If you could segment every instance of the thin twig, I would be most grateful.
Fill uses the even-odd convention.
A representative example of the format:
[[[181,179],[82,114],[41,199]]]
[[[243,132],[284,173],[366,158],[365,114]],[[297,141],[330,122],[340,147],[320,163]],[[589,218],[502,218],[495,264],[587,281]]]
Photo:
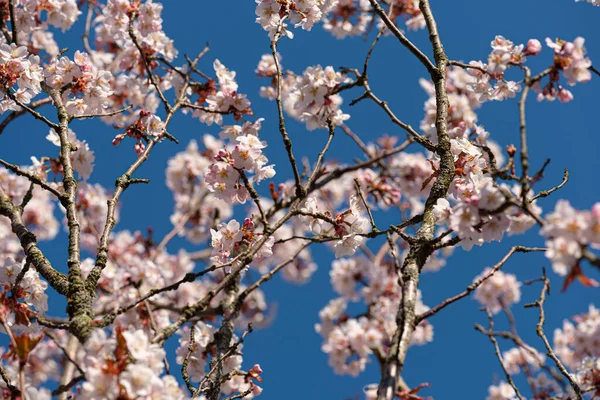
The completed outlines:
[[[563,374],[573,389],[578,400],[583,400],[583,395],[582,390],[571,374],[569,373],[564,365],[556,355],[545,334],[543,328],[545,321],[545,316],[544,305],[546,297],[550,290],[550,281],[546,274],[545,268],[542,275],[543,285],[539,299],[533,303],[527,304],[526,303],[525,308],[537,307],[539,310],[539,319],[536,328],[536,333],[542,340],[546,349],[546,353],[554,362],[559,371]]]
[[[294,176],[296,188],[296,196],[302,198],[306,196],[306,190],[301,183],[296,161],[293,153],[291,140],[286,129],[283,111],[282,93],[283,79],[281,67],[277,50],[278,41],[281,35],[281,31],[285,18],[285,17],[280,20],[276,34],[270,45],[276,69],[276,88],[277,86],[276,100],[278,112],[279,124],[279,130],[285,146]]]

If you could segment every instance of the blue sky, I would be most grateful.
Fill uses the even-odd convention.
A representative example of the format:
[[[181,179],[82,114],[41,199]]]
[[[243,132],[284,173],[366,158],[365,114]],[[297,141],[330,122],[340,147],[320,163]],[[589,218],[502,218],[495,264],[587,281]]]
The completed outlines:
[[[378,364],[373,360],[358,378],[335,376],[327,363],[327,355],[320,351],[321,338],[314,330],[320,308],[334,296],[329,282],[330,254],[325,248],[312,249],[319,267],[311,282],[303,286],[290,285],[277,278],[264,286],[268,299],[277,305],[277,315],[271,327],[253,332],[246,340],[244,357],[247,367],[259,362],[264,370],[263,400],[307,398],[354,399],[361,394],[363,385],[379,381]],[[211,50],[201,67],[208,72],[215,57],[236,73],[241,92],[248,94],[256,117],[266,118],[260,135],[270,144],[265,153],[277,167],[276,183],[291,177],[277,127],[275,104],[258,97],[258,88],[264,83],[253,73],[262,54],[269,52],[269,38],[255,21],[253,0],[164,2],[164,28],[182,54],[194,55],[209,41]],[[458,60],[486,59],[490,42],[498,33],[518,44],[532,38],[559,37],[568,41],[583,35],[591,60],[600,59],[599,8],[569,0],[451,1],[431,1],[448,57]],[[597,175],[600,165],[597,115],[600,80],[596,77],[589,83],[574,87],[575,100],[569,104],[537,103],[532,95],[528,104],[529,141],[532,169],[539,168],[547,157],[552,161],[539,188],[549,188],[560,181],[564,167],[571,171],[571,180],[561,191],[539,203],[546,213],[552,209],[557,198],[568,198],[575,207],[589,209],[600,197]],[[489,384],[502,374],[488,339],[473,329],[473,323],[487,324],[475,301],[467,298],[431,319],[435,330],[433,343],[410,349],[403,377],[412,387],[426,381],[433,385],[421,393],[440,399],[484,399]],[[151,225],[158,239],[170,230],[171,194],[165,187],[164,172],[168,158],[185,148],[190,139],[198,140],[206,133],[218,134],[218,127],[209,127],[187,117],[178,116],[168,130],[182,141],[178,146],[168,141],[159,146],[137,174],[151,179],[151,185],[135,185],[122,196],[121,221],[116,229],[144,230]],[[416,127],[422,118],[426,96],[417,82],[427,71],[391,36],[379,43],[371,62],[370,82],[374,92],[389,103],[399,117]],[[424,303],[431,306],[464,289],[485,267],[495,264],[512,245],[542,246],[543,241],[534,228],[531,233],[468,251],[457,250],[441,272],[423,275],[421,285]],[[311,32],[296,30],[294,40],[283,39],[279,47],[285,68],[300,72],[310,65],[360,67],[371,42],[356,38],[339,41],[318,27]],[[116,148],[110,145],[115,130],[100,123],[85,121],[72,124],[79,138],[87,140],[96,153],[96,168],[90,180],[110,187],[136,156],[127,142]],[[0,136],[0,157],[14,163],[26,164],[31,156],[54,154],[56,148],[45,140],[46,126],[25,117]],[[565,294],[559,293],[561,279],[551,275],[555,290],[547,303],[547,331],[549,335],[564,319],[587,310],[588,305],[598,299],[598,290],[575,285]],[[479,121],[502,146],[518,142],[517,102],[487,103],[479,112]],[[343,107],[352,117],[347,123],[365,142],[386,133],[404,138],[404,133],[390,123],[381,110],[365,101],[352,108]],[[290,121],[288,126],[297,158],[314,157],[326,139],[325,131],[307,132],[301,124]],[[524,289],[522,301],[513,308],[523,340],[539,348],[541,344],[535,334],[537,311],[523,309],[522,304],[536,299],[540,288]],[[549,263],[541,254],[518,254],[504,268],[524,280],[536,278]],[[359,154],[347,139],[338,134],[328,158],[348,161]],[[66,235],[62,232],[55,242],[42,244],[55,266],[66,259]],[[80,47],[81,23],[77,24],[58,47],[68,46],[71,53]],[[547,47],[530,63],[535,73],[550,65],[552,54]],[[426,31],[410,32],[409,38],[427,54],[431,53]],[[195,250],[181,241],[173,241],[168,248],[174,252],[180,246]],[[498,317],[498,328],[505,328],[503,317]],[[345,105],[353,98],[346,94]],[[504,350],[513,346],[502,342]]]

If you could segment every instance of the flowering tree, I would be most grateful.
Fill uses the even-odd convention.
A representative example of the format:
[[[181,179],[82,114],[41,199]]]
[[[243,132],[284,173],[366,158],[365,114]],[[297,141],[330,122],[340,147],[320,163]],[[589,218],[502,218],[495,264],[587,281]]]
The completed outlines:
[[[216,58],[207,62],[208,45],[194,57],[181,57],[162,27],[162,5],[151,0],[0,0],[0,80],[2,87],[0,134],[16,119],[33,115],[57,151],[23,166],[15,165],[3,146],[0,161],[0,326],[7,339],[1,370],[3,398],[22,399],[220,399],[254,398],[262,393],[261,360],[242,360],[244,341],[254,328],[267,326],[269,311],[263,287],[277,273],[290,283],[306,283],[317,268],[310,248],[325,245],[336,256],[329,273],[336,297],[323,307],[316,327],[334,373],[358,376],[371,360],[381,365],[381,380],[364,388],[366,399],[421,399],[428,383],[409,386],[402,378],[408,349],[433,341],[432,315],[452,312],[452,304],[472,294],[487,314],[488,323],[474,327],[491,341],[504,376],[489,388],[489,399],[586,399],[600,396],[600,311],[593,306],[550,336],[545,332],[545,303],[550,291],[549,273],[564,277],[563,291],[578,285],[599,286],[589,275],[600,268],[600,203],[581,211],[560,199],[553,211],[543,213],[539,200],[559,192],[570,176],[553,185],[541,183],[547,163],[535,170],[528,159],[526,99],[534,93],[539,101],[573,102],[571,87],[600,75],[587,56],[582,37],[545,41],[546,49],[537,38],[518,45],[499,35],[493,38],[487,60],[462,63],[447,55],[429,0],[256,0],[256,21],[265,31],[265,47],[271,50],[259,60],[255,74],[264,82],[259,95],[270,100],[280,131],[270,136],[261,133],[262,116],[254,116],[249,97],[240,91],[235,74]],[[219,135],[190,140],[166,165],[166,183],[173,195],[172,230],[159,241],[146,232],[132,232],[119,225],[121,194],[151,181],[138,176],[139,169],[165,141],[179,143],[184,137],[168,128],[176,114],[185,114],[199,124],[219,126]],[[374,50],[382,40],[397,41],[419,61],[426,77],[419,82],[428,97],[420,126],[416,130],[372,90],[369,63]],[[454,248],[469,249],[536,229],[545,239],[545,248],[518,245],[442,303],[426,307],[419,286],[420,274],[441,269]],[[362,65],[352,68],[313,65],[298,73],[284,69],[278,43],[306,34],[318,24],[338,39],[361,35],[373,41]],[[83,129],[71,130],[76,120],[99,119],[116,130],[112,145],[133,147],[130,165],[109,188],[90,182],[96,158]],[[489,102],[518,101],[520,126],[519,145],[501,148],[479,122],[476,111]],[[347,124],[349,106],[357,105],[353,118],[361,118],[360,104],[371,103],[406,135],[373,137],[354,133]],[[539,286],[539,296],[524,307],[538,309],[537,343],[526,343],[520,336],[510,307],[520,301],[522,284]],[[286,118],[295,119],[328,138],[313,162],[297,161]],[[501,268],[515,253],[545,252],[553,271],[539,270],[539,278],[523,283]],[[330,161],[327,154],[337,134],[348,136],[364,155],[360,160]],[[62,223],[68,234],[66,262],[50,261],[37,242],[55,239]],[[61,50],[55,39],[56,30],[68,31],[79,18],[85,20],[81,50]],[[404,30],[426,31],[432,45],[428,50],[417,47]],[[282,178],[267,158],[270,148],[281,148],[289,164],[277,166]],[[170,252],[166,246],[178,235],[199,249]],[[536,72],[526,62],[533,57],[545,57],[547,68]],[[493,330],[499,312],[508,317],[510,331]],[[66,300],[66,311],[49,304],[49,296]],[[528,387],[518,387],[513,377],[524,373]],[[515,346],[502,353],[498,339],[506,339]],[[168,363],[175,340],[177,369]]]

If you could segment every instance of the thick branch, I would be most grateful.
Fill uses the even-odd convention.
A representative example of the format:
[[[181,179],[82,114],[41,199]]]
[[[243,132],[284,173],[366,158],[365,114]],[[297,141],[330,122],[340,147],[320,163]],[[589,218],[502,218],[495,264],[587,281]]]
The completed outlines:
[[[63,274],[54,269],[37,245],[36,237],[33,233],[29,231],[23,222],[19,207],[15,206],[9,198],[0,193],[0,215],[10,218],[12,231],[16,234],[19,240],[28,261],[35,266],[36,270],[46,279],[52,288],[62,295],[67,295],[68,291],[68,284],[67,277]]]

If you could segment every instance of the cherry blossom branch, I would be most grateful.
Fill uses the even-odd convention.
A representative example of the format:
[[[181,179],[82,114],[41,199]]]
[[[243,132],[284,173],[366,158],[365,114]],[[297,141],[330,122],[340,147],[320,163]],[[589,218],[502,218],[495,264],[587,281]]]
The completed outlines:
[[[520,151],[522,172],[521,179],[521,195],[524,209],[526,206],[526,198],[529,187],[528,182],[529,162],[527,142],[526,112],[525,105],[530,86],[529,82],[531,74],[529,67],[523,67],[525,74],[525,83],[521,97],[518,104],[519,108],[520,130],[521,153]]]
[[[8,324],[4,318],[0,318],[0,324],[7,334],[9,338],[15,354],[19,351],[19,346],[16,341],[12,332],[11,328]],[[19,365],[19,381],[20,389],[21,393],[25,393],[26,384],[25,383],[25,373],[24,369],[27,362],[26,357],[24,362],[21,357],[21,356],[18,357]]]
[[[323,187],[332,181],[348,173],[359,170],[371,167],[373,165],[391,156],[399,153],[405,150],[410,144],[414,142],[412,139],[409,139],[398,146],[390,150],[382,152],[381,154],[361,163],[355,164],[347,167],[337,168],[332,171],[327,176],[322,179],[317,181],[308,187],[307,192],[310,193]]]
[[[148,78],[155,89],[160,99],[164,106],[167,113],[171,113],[172,108],[171,106],[165,97],[156,80],[153,74],[147,59],[134,31],[134,23],[136,16],[131,14],[129,17],[128,32],[129,36],[134,44],[138,50],[140,56],[145,67],[145,69],[148,75]]]
[[[367,76],[368,70],[368,68],[372,54],[375,48],[375,47],[385,32],[386,27],[382,27],[379,31],[372,43],[371,46],[368,51],[363,65],[363,76]],[[393,8],[390,8],[390,14],[393,10]]]
[[[65,384],[61,384],[54,390],[51,393],[52,396],[58,396],[66,393],[71,389],[77,385],[78,383],[86,380],[85,376],[81,375],[77,375],[79,376],[72,378],[69,382]]]
[[[12,385],[11,381],[4,367],[0,366],[0,376],[5,383],[7,387],[11,392],[11,394],[15,396],[19,396],[21,392],[20,391],[16,386]]]
[[[131,177],[143,163],[147,160],[152,149],[163,137],[168,137],[167,128],[176,111],[183,105],[189,83],[189,77],[182,88],[180,94],[176,100],[175,104],[172,108],[168,109],[164,124],[164,132],[156,140],[151,140],[137,160],[133,163],[122,176],[116,179],[115,186],[115,191],[107,203],[107,215],[102,234],[99,242],[98,251],[96,257],[96,262],[86,279],[85,285],[90,293],[94,293],[102,272],[106,265],[108,258],[108,242],[110,234],[116,223],[115,214],[117,202],[121,195],[132,183],[141,181]],[[199,61],[204,52],[203,50],[196,58],[193,62],[192,66]]]
[[[286,260],[280,263],[276,266],[271,269],[268,273],[264,274],[253,284],[247,288],[242,292],[238,295],[237,302],[237,307],[241,307],[246,298],[263,284],[268,281],[283,268],[294,261],[299,255],[303,251],[308,248],[311,242],[304,244],[290,257]]]
[[[20,108],[22,109],[17,111],[12,111],[0,124],[0,135],[3,133],[8,124],[17,118],[31,111],[24,108]],[[46,97],[48,98],[41,99],[31,103],[32,104],[28,107],[30,110],[34,110],[42,106],[50,103],[51,101],[50,97]]]
[[[33,108],[26,105],[21,102],[15,97],[13,93],[7,91],[6,93],[9,98],[22,108],[28,112],[36,119],[40,120],[44,123],[51,128],[56,130],[59,126],[59,125],[49,120],[44,116],[38,112],[33,109]]]
[[[398,375],[402,372],[403,365],[414,330],[416,317],[415,311],[419,278],[419,274],[432,250],[427,242],[433,239],[436,223],[436,219],[433,213],[433,208],[439,198],[445,198],[449,187],[454,177],[455,166],[447,127],[449,102],[446,90],[446,70],[448,63],[438,32],[436,23],[430,8],[428,0],[421,0],[419,6],[427,26],[436,64],[433,69],[428,68],[435,87],[436,109],[436,118],[435,123],[437,134],[438,143],[436,151],[440,158],[440,169],[436,180],[425,203],[422,223],[416,234],[416,241],[411,245],[402,267],[402,276],[403,280],[401,304],[396,317],[397,328],[392,338],[387,356],[383,374],[378,389],[377,400],[392,400],[397,386]],[[370,0],[372,4],[376,4],[375,0]]]
[[[449,60],[448,65],[462,67],[460,68],[467,69],[474,69],[484,73],[487,74],[488,72],[486,69],[478,65],[466,64],[462,62],[454,60]]]
[[[424,320],[429,318],[451,304],[452,304],[463,298],[468,296],[484,282],[495,274],[499,270],[500,270],[512,255],[516,253],[541,252],[547,250],[544,248],[529,248],[521,246],[513,246],[506,255],[485,274],[471,284],[462,292],[445,300],[439,304],[425,312],[417,316],[416,321],[417,324]]]
[[[91,325],[93,317],[92,303],[93,299],[92,293],[86,290],[80,264],[80,226],[78,218],[76,205],[77,187],[77,181],[74,176],[74,170],[71,159],[71,154],[74,150],[73,145],[70,141],[68,135],[70,116],[63,102],[60,91],[43,84],[43,88],[51,98],[58,114],[59,124],[55,129],[60,141],[60,162],[62,166],[64,193],[61,197],[61,202],[66,210],[68,230],[68,282],[67,311],[69,315],[71,333],[84,343],[91,333]]]
[[[58,340],[50,331],[46,330],[44,334],[49,337],[62,352],[66,359],[83,375],[86,373],[84,371],[69,353],[70,351],[61,346]],[[76,340],[68,340],[67,346],[71,347],[75,350],[71,350],[72,353],[74,353],[77,347],[78,343]],[[69,339],[74,338],[74,336],[70,336]]]
[[[369,150],[365,144],[360,138],[360,137],[353,132],[347,125],[343,124],[339,126],[345,134],[352,139],[365,154],[366,156],[371,157],[370,151]]]
[[[85,23],[84,32],[82,36],[82,40],[85,50],[92,58],[94,53],[89,42],[89,37],[91,29],[92,18],[93,14],[93,3],[89,1],[87,3],[87,11]]]
[[[48,191],[58,198],[58,199],[62,199],[62,194],[56,189],[51,186],[35,175],[23,170],[16,165],[12,164],[0,159],[0,164],[17,175],[25,177],[31,182],[38,185],[42,188]]]
[[[134,107],[132,106],[134,105],[129,105],[127,106],[117,110],[104,113],[90,114],[75,115],[71,115],[71,119],[84,119],[98,117],[105,117],[117,115],[122,113]]]
[[[230,285],[232,281],[236,279],[243,269],[252,262],[254,256],[271,236],[292,217],[295,210],[301,201],[297,198],[292,204],[286,214],[276,223],[272,226],[272,230],[263,234],[260,239],[244,252],[239,255],[233,262],[230,274],[226,275],[223,280],[208,292],[201,300],[190,306],[186,306],[183,310],[182,314],[176,321],[162,329],[159,333],[154,336],[151,343],[162,343],[176,332],[182,326],[194,317],[197,313],[201,312],[207,308],[214,297],[222,290]]]
[[[368,98],[375,102],[379,107],[383,109],[393,123],[399,126],[407,132],[412,138],[416,142],[420,144],[428,150],[432,151],[436,151],[436,146],[418,133],[409,125],[400,120],[389,107],[388,103],[380,99],[374,94],[369,85],[367,77],[364,75],[361,85],[366,91],[359,97],[350,102],[351,107],[363,99]]]
[[[400,31],[400,30],[388,16],[376,0],[369,0],[375,11],[379,16],[388,28],[394,35],[402,45],[403,45],[424,65],[428,72],[432,74],[436,72],[436,67],[429,58]]]
[[[73,358],[76,354],[78,349],[79,343],[76,337],[69,335],[67,342],[66,349],[59,345],[59,343],[50,335],[48,336],[59,346],[70,363],[64,366],[62,375],[59,382],[59,386],[53,393],[53,395],[60,395],[58,400],[67,400],[67,396],[66,392],[77,383],[85,378],[85,374],[81,367],[77,364]],[[80,375],[76,377],[73,377],[75,369],[79,370]],[[47,331],[45,335],[49,335]]]
[[[260,201],[260,197],[252,184],[249,180],[244,170],[243,169],[235,168],[239,174],[242,179],[244,185],[249,194],[256,206],[259,211],[261,219],[261,224],[262,222],[265,232],[271,229]]]
[[[507,380],[508,384],[512,387],[515,394],[519,400],[523,400],[523,398],[519,391],[510,374],[506,368],[503,358],[501,354],[498,342],[493,332],[493,328],[494,324],[492,315],[489,309],[486,308],[485,310],[488,316],[489,322],[489,326],[487,330],[480,325],[475,323],[475,329],[479,331],[483,334],[487,336],[492,343],[494,347],[496,356],[498,358],[499,362]]]
[[[520,337],[517,331],[516,322],[513,314],[509,306],[506,305],[501,296],[498,300],[505,314],[509,323],[510,330],[510,334],[516,338],[520,338]],[[538,364],[538,365],[543,366],[543,361],[539,355],[535,353],[532,349],[527,348],[523,342],[523,346],[517,345],[518,350],[520,354],[524,359],[526,350]],[[533,393],[537,392],[535,391],[536,384],[532,374],[530,365],[526,362],[522,366],[528,383]]]
[[[194,396],[195,388],[191,382],[188,370],[189,360],[196,347],[195,338],[195,323],[190,328],[188,347],[187,351],[185,355],[182,363],[181,370],[182,377],[190,393],[190,395]]]
[[[8,3],[10,19],[12,19],[11,20],[12,42],[16,45],[18,46],[18,38],[16,20],[14,8],[14,0],[9,0]]]
[[[0,190],[0,214],[9,218],[11,223],[11,228],[18,238],[28,261],[35,266],[36,270],[46,279],[52,288],[62,295],[67,295],[68,291],[68,284],[67,277],[63,274],[54,269],[42,251],[39,249],[35,235],[29,231],[23,222],[20,208],[14,205],[8,197]]]
[[[558,185],[548,190],[544,190],[539,192],[539,193],[529,200],[530,203],[540,198],[544,198],[549,196],[551,194],[557,190],[561,189],[568,181],[569,179],[569,172],[566,168],[564,171],[563,178],[562,182]]]
[[[235,400],[242,399],[249,395],[253,390],[252,385],[250,388],[246,390],[235,395],[224,398],[223,400]]]
[[[207,80],[208,80],[212,79],[207,75],[198,69],[195,66],[197,62],[198,61],[210,50],[210,46],[208,42],[207,42],[205,47],[198,55],[194,62],[186,55],[184,55],[184,56],[190,67],[190,70],[194,72],[202,77]]]
[[[169,285],[156,289],[152,289],[144,296],[132,303],[118,308],[117,310],[103,316],[101,321],[95,323],[94,326],[99,327],[106,327],[113,323],[116,317],[134,308],[140,304],[161,293],[177,290],[182,284],[195,281],[197,278],[223,267],[223,266],[212,265],[212,266],[196,273],[188,273],[181,279]]]
[[[328,150],[334,137],[335,133],[335,128],[330,120],[327,121],[328,131],[328,139],[325,145],[318,155],[313,171],[308,180],[306,184],[307,192],[308,194],[308,190],[315,181],[319,173],[324,157]]]
[[[583,400],[583,395],[582,390],[575,380],[573,376],[569,373],[564,365],[556,355],[553,350],[544,332],[545,315],[544,306],[547,294],[549,294],[550,288],[550,281],[546,274],[545,269],[543,269],[543,274],[542,278],[543,284],[539,299],[532,303],[527,304],[523,307],[528,308],[538,307],[539,311],[539,318],[536,327],[536,333],[542,340],[546,349],[546,353],[554,362],[559,371],[563,374],[573,389],[578,400]]]
[[[155,255],[159,254],[164,250],[166,246],[181,230],[189,220],[192,215],[194,211],[190,210],[182,216],[178,223],[173,227],[171,231],[168,232],[158,245],[156,249]]]
[[[190,103],[184,103],[186,104],[182,104],[182,108],[188,108],[203,111],[207,113],[219,114],[224,115],[229,115],[234,113],[234,111],[227,110],[225,111],[216,110],[212,110],[206,107]]]
[[[371,226],[372,230],[375,234],[378,230],[375,222],[370,208],[363,195],[361,186],[359,181],[356,177],[354,180],[356,191],[359,197],[367,212]]]
[[[230,345],[234,335],[234,322],[239,314],[239,308],[236,307],[236,300],[239,289],[239,285],[241,278],[240,274],[236,274],[236,276],[226,285],[224,295],[219,305],[223,308],[223,316],[220,327],[214,335],[214,340],[216,349],[215,354],[210,362],[210,370],[207,376],[207,387],[205,391],[207,400],[218,400],[221,392],[221,380],[223,373],[223,362],[239,345],[245,337],[244,334],[238,342],[232,346]],[[200,393],[202,384],[201,383],[193,396],[195,398]],[[214,378],[209,377],[212,373],[216,374]],[[251,325],[247,328],[251,331]]]
[[[213,363],[211,359],[211,368],[199,384],[197,389],[192,393],[192,397],[195,398],[204,391],[203,387],[206,382],[210,380],[210,376],[216,372],[222,366],[223,362],[235,352],[244,342],[247,335],[253,332],[252,324],[250,322],[240,338],[232,345],[228,348],[226,352]],[[218,379],[217,383],[219,387],[223,380]],[[213,356],[213,360],[215,359]]]
[[[299,198],[304,198],[307,194],[306,189],[302,186],[297,166],[296,160],[293,153],[292,146],[292,142],[288,134],[285,124],[285,118],[283,112],[282,92],[283,78],[277,50],[278,41],[281,35],[282,26],[285,18],[281,18],[281,20],[275,36],[270,45],[276,69],[276,86],[277,90],[276,95],[276,102],[278,111],[279,125],[279,130],[285,146],[294,176],[296,188],[296,196]]]

